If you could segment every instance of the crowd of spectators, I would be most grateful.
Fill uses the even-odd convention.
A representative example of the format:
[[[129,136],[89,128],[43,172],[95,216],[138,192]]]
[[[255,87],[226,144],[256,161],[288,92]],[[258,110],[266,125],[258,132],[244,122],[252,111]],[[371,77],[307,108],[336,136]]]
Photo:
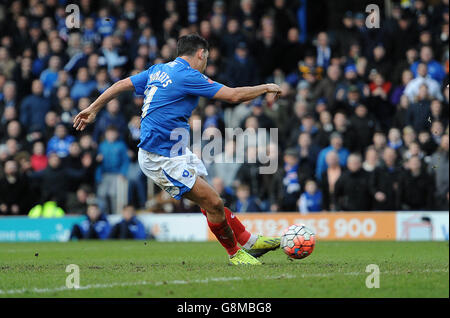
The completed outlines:
[[[212,79],[233,87],[275,82],[283,88],[278,101],[266,96],[237,106],[203,99],[191,119],[191,129],[212,136],[226,127],[240,127],[244,129],[278,128],[278,143],[268,142],[263,150],[280,163],[274,174],[259,174],[260,163],[251,161],[262,147],[247,143],[244,153],[235,150],[237,141],[224,141],[222,157],[246,156],[246,162],[208,163],[209,181],[236,212],[277,211],[298,211],[305,213],[318,211],[421,210],[447,210],[449,197],[448,82],[449,60],[449,0],[436,1],[434,6],[423,0],[394,2],[391,15],[381,18],[380,28],[366,28],[364,7],[345,12],[339,28],[328,28],[304,38],[302,24],[298,19],[301,2],[284,0],[186,1],[150,1],[155,11],[149,10],[136,0],[74,1],[80,8],[80,28],[66,28],[66,5],[72,2],[62,0],[13,0],[0,2],[0,215],[26,214],[37,203],[55,201],[68,213],[86,212],[89,197],[96,196],[101,200],[116,195],[109,192],[119,178],[128,180],[128,203],[137,208],[171,212],[194,212],[200,209],[187,200],[175,201],[164,192],[158,192],[151,200],[147,200],[147,182],[137,163],[140,113],[143,99],[130,92],[110,101],[98,116],[96,122],[80,134],[72,128],[72,118],[117,80],[141,72],[153,64],[171,61],[176,55],[176,41],[179,36],[195,32],[206,38],[211,46],[206,75]],[[113,204],[105,204],[108,213],[117,212]]]

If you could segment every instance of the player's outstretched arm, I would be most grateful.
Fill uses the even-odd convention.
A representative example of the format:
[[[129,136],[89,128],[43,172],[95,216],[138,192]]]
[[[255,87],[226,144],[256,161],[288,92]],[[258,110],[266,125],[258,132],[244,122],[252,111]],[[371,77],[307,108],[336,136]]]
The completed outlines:
[[[224,86],[218,91],[214,97],[216,99],[222,100],[231,103],[239,103],[251,100],[263,94],[268,93],[273,93],[278,97],[281,93],[281,89],[278,85],[274,84],[264,84],[262,85],[247,87],[229,88],[231,87]]]
[[[101,109],[104,105],[124,91],[129,91],[134,90],[134,85],[129,77],[115,83],[110,87],[103,93],[87,108],[82,111],[74,118],[74,122],[73,127],[77,130],[84,130],[87,124],[91,123],[94,121],[97,114]]]

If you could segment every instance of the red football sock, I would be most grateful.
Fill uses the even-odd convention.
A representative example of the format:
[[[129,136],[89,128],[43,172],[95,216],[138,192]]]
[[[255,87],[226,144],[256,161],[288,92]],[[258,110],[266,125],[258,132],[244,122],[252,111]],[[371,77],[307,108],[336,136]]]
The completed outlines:
[[[251,233],[247,231],[245,227],[235,215],[226,207],[224,209],[227,221],[234,233],[237,240],[241,246],[244,246],[249,240],[251,236]],[[201,208],[202,213],[206,216],[206,210],[202,209]]]
[[[212,223],[207,219],[208,225],[211,231],[216,237],[221,244],[227,251],[228,255],[232,255],[236,254],[239,249],[237,245],[236,239],[234,234],[226,219],[220,223]]]

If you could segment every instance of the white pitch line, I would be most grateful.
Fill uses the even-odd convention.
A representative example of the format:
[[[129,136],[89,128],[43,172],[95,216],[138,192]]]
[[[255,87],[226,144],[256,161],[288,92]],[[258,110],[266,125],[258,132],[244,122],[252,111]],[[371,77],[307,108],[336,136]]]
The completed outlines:
[[[174,285],[201,284],[207,284],[211,282],[220,282],[237,281],[250,280],[253,278],[235,277],[215,277],[206,279],[186,280],[158,281],[155,282],[149,281],[128,282],[104,284],[91,284],[72,289],[70,289],[64,286],[53,288],[32,288],[28,289],[24,288],[20,289],[0,290],[0,295],[22,294],[29,293],[50,293],[73,290],[77,291],[78,290],[101,289],[119,287],[144,286],[150,285],[151,286]],[[365,272],[337,272],[333,273],[307,273],[299,275],[292,275],[288,274],[284,275],[262,277],[263,280],[286,279],[318,277],[330,277],[340,275],[350,276],[367,275]],[[411,274],[424,273],[448,273],[449,269],[437,269],[433,270],[425,269],[427,270],[410,272]],[[380,272],[380,274],[397,275],[406,274],[409,272],[388,271]]]

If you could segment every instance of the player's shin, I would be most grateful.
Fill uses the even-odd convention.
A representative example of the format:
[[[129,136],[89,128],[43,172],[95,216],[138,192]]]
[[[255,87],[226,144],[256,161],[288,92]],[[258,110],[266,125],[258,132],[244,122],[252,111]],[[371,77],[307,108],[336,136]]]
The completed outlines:
[[[233,214],[229,208],[225,207],[224,209],[227,222],[233,231],[238,242],[241,246],[247,249],[251,247],[254,244],[258,237],[250,233],[240,221],[237,216]],[[201,209],[202,213],[206,216],[206,210]]]
[[[220,223],[211,223],[207,218],[208,225],[211,231],[216,237],[221,244],[227,251],[227,253],[231,256],[235,255],[239,249],[235,236],[233,232],[226,219]]]

